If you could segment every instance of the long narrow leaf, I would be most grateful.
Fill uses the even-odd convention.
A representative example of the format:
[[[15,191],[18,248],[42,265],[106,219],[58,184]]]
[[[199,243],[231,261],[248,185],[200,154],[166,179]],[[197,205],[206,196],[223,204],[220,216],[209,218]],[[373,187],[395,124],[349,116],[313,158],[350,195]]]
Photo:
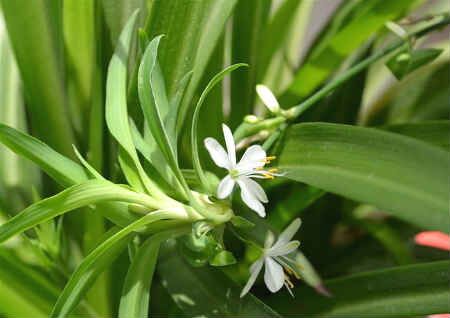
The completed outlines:
[[[100,273],[117,258],[133,237],[133,232],[140,229],[145,226],[156,221],[166,218],[171,217],[171,213],[163,211],[155,211],[143,217],[124,228],[113,235],[101,244],[87,256],[73,274],[65,287],[53,309],[51,317],[66,317],[76,306]]]
[[[169,104],[162,72],[157,59],[159,44],[162,36],[158,36],[151,41],[144,53],[141,64],[139,68],[138,81],[138,90],[141,107],[145,116],[148,127],[150,129],[152,136],[158,145],[160,150],[163,154],[165,159],[180,183],[184,185],[185,183],[178,165],[175,149],[171,143],[163,119],[168,112]]]
[[[392,317],[411,317],[448,312],[448,300],[450,296],[448,284],[450,278],[449,261],[436,262],[404,266],[372,272],[358,274],[349,277],[334,279],[326,282],[327,286],[333,294],[333,298],[325,298],[303,288],[297,288],[293,291],[298,297],[292,298],[279,294],[272,296],[269,302],[274,308],[278,308],[283,315],[304,315],[310,317],[362,317],[374,312],[379,317],[387,316]]]
[[[208,94],[214,87],[218,83],[228,74],[240,67],[248,65],[241,63],[229,66],[214,76],[207,85],[203,91],[199,99],[195,108],[193,117],[192,121],[191,132],[191,141],[192,153],[193,165],[199,179],[204,189],[209,189],[208,181],[205,175],[201,166],[199,155],[197,135],[198,133],[198,121],[200,113],[201,108]]]
[[[65,157],[54,150],[44,143],[30,136],[7,126],[0,124],[0,142],[19,155],[24,157],[30,160],[36,164],[57,182],[64,186],[71,186],[89,180],[82,166]],[[108,218],[116,224],[120,226],[124,226],[136,219],[122,203],[114,202],[103,203],[98,205],[99,209],[104,216]]]
[[[286,177],[312,185],[330,192],[339,194],[361,202],[372,204],[399,218],[424,228],[437,229],[447,231],[450,225],[448,214],[448,194],[450,190],[447,178],[447,165],[449,158],[448,152],[414,139],[373,129],[343,125],[320,123],[294,125],[288,135],[284,149],[281,154],[279,168],[286,173]]]
[[[97,180],[91,180],[71,187],[63,191],[56,195],[38,202],[30,206],[8,221],[0,226],[0,243],[14,235],[22,232],[38,224],[49,220],[68,211],[84,206],[104,201],[119,201],[140,204],[148,206],[154,206],[154,202],[149,196],[128,190],[123,187],[108,182]]]
[[[131,159],[130,170],[125,170],[138,176],[139,178],[128,177],[128,181],[134,182],[131,185],[142,191],[144,189],[156,196],[164,196],[156,185],[148,178],[143,169],[140,162],[134,145],[128,120],[127,105],[127,71],[128,59],[131,47],[132,37],[138,14],[137,10],[129,19],[121,34],[113,56],[108,67],[108,71],[106,97],[106,121],[110,132]]]
[[[79,165],[55,151],[44,143],[37,139],[5,125],[0,124],[0,142],[18,154],[29,159],[37,164],[47,173],[59,183],[64,186],[67,186],[87,180],[87,176],[83,168]]]
[[[139,248],[128,271],[123,288],[119,309],[119,317],[125,318],[132,317],[136,318],[140,317],[144,318],[148,316],[148,312],[150,296],[150,289],[161,243],[170,238],[190,230],[190,227],[181,228],[158,233],[147,239]]]

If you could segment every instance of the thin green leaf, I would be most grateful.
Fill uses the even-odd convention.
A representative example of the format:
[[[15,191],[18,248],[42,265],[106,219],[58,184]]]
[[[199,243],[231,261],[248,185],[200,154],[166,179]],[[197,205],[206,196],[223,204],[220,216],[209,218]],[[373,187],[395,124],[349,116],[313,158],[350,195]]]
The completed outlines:
[[[300,287],[293,290],[297,297],[291,298],[282,293],[272,296],[268,303],[287,316],[292,315],[306,315],[310,317],[335,317],[339,316],[352,317],[362,317],[374,312],[379,317],[385,316],[394,317],[411,317],[448,312],[448,301],[450,294],[448,287],[448,282],[450,278],[449,261],[436,262],[411,265],[358,274],[349,277],[334,279],[325,283],[334,296],[330,299],[318,295],[305,288]]]
[[[44,143],[37,139],[5,125],[0,124],[0,142],[18,154],[34,162],[49,175],[59,183],[64,186],[68,186],[74,184],[87,180],[87,175],[81,166],[60,154],[48,146]]]
[[[95,180],[91,180],[71,187],[51,197],[38,202],[30,206],[17,215],[0,226],[0,243],[13,236],[39,224],[74,209],[104,201],[119,201],[138,204],[153,207],[155,202],[148,196],[144,194],[131,191],[121,186],[105,181]]]
[[[163,75],[157,59],[158,51],[158,47],[162,36],[158,36],[151,41],[145,51],[139,68],[138,79],[138,90],[141,107],[145,116],[147,125],[151,132],[152,136],[158,145],[168,164],[179,181],[188,192],[177,161],[176,152],[171,142],[164,124],[163,118],[168,114],[169,104],[167,97]]]
[[[199,155],[197,135],[198,125],[198,121],[201,108],[208,94],[214,87],[218,83],[228,74],[240,67],[247,66],[249,65],[241,63],[229,66],[214,76],[207,85],[203,91],[199,99],[195,108],[192,121],[191,132],[191,137],[192,157],[194,169],[203,187],[207,191],[211,191],[211,187],[205,175],[201,166]]]
[[[343,125],[320,123],[299,124],[292,127],[288,133],[285,146],[280,157],[279,167],[288,178],[303,182],[331,192],[339,194],[361,202],[372,204],[399,218],[424,228],[447,230],[450,225],[448,214],[448,196],[449,190],[446,165],[449,159],[448,152],[414,139],[374,129]]]
[[[183,227],[175,230],[171,230],[155,234],[146,240],[139,248],[128,270],[122,292],[119,309],[119,317],[127,318],[130,317],[148,317],[148,312],[150,297],[150,288],[152,284],[152,280],[159,252],[160,244],[169,238],[174,237],[190,230],[190,227]]]
[[[124,172],[132,172],[140,178],[128,177],[128,181],[131,181],[133,186],[140,190],[146,189],[151,194],[157,196],[164,196],[158,188],[148,177],[145,173],[140,163],[132,138],[128,119],[127,108],[127,69],[128,57],[130,53],[131,41],[138,14],[137,10],[130,18],[123,30],[117,44],[116,49],[108,67],[108,71],[106,97],[106,122],[111,133],[130,157],[134,168],[130,162],[129,169]]]
[[[101,180],[107,180],[90,165],[82,156],[79,152],[77,148],[73,145],[73,149],[77,157],[80,161],[82,165],[83,165],[93,178],[95,178]]]
[[[70,278],[54,307],[51,316],[54,317],[66,317],[76,306],[99,274],[119,256],[133,237],[133,232],[137,231],[145,226],[162,219],[172,217],[171,213],[163,211],[155,211],[139,219],[126,227],[115,233],[96,248],[85,258]]]
[[[57,182],[64,186],[73,186],[89,179],[82,166],[63,156],[42,142],[30,136],[7,126],[0,124],[0,142],[16,153],[32,161],[36,164]],[[111,202],[98,205],[100,212],[106,217],[119,226],[124,226],[135,220],[135,216],[129,212],[126,206],[120,203]]]

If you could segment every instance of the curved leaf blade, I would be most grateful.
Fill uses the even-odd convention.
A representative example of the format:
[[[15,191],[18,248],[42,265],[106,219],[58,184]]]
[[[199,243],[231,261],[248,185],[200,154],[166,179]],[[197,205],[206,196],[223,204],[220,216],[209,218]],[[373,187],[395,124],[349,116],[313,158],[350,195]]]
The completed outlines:
[[[0,226],[0,243],[14,235],[20,233],[37,225],[38,224],[49,220],[68,211],[92,204],[105,201],[117,201],[141,204],[146,205],[155,203],[149,196],[131,191],[113,183],[97,180],[91,180],[71,187],[53,196],[33,204],[11,219]]]
[[[306,315],[314,317],[334,317],[338,316],[355,317],[362,317],[370,313],[374,313],[378,316],[401,317],[409,317],[422,316],[437,313],[448,312],[448,300],[450,296],[448,285],[450,278],[450,260],[437,262],[411,265],[398,267],[372,272],[363,273],[348,277],[331,280],[326,282],[326,286],[333,294],[334,298],[327,298],[320,296],[305,288],[301,287],[294,290],[295,294],[300,296],[293,299],[282,293],[272,296],[269,302],[274,308],[278,308],[281,313],[287,315]]]
[[[148,312],[150,296],[150,289],[155,268],[159,252],[160,244],[169,238],[190,230],[190,227],[188,226],[155,234],[146,240],[139,249],[134,257],[126,276],[119,308],[119,317],[127,318],[128,317],[148,317]]]
[[[285,146],[280,157],[279,168],[286,173],[286,177],[359,201],[372,204],[399,218],[424,228],[447,231],[450,225],[450,219],[448,215],[448,196],[449,190],[447,165],[449,158],[448,152],[414,139],[374,129],[343,125],[323,123],[310,123],[294,125],[288,133]]]
[[[54,307],[52,312],[51,317],[66,317],[76,306],[93,283],[98,275],[110,264],[117,258],[133,237],[133,232],[151,223],[165,218],[170,217],[170,213],[163,211],[156,211],[143,217],[115,233],[96,248],[85,258],[70,278]]]
[[[193,165],[199,179],[204,189],[208,189],[210,188],[206,177],[201,166],[199,155],[197,135],[198,129],[198,121],[200,113],[201,108],[210,91],[214,88],[214,86],[222,80],[226,75],[239,68],[239,67],[248,66],[247,64],[241,63],[231,65],[226,68],[214,76],[207,85],[203,91],[196,105],[193,116],[191,128],[191,139],[192,155]]]
[[[159,45],[162,35],[154,38],[149,44],[144,52],[138,74],[138,91],[141,107],[145,117],[148,126],[154,139],[168,164],[171,168],[176,177],[186,190],[185,183],[178,164],[176,150],[172,144],[164,123],[164,119],[169,111],[169,102],[166,93],[165,83],[161,69],[157,59]]]
[[[4,124],[0,124],[0,142],[16,153],[27,158],[35,163],[57,182],[64,186],[67,186],[87,180],[88,178],[83,168],[72,160],[60,154],[41,141],[31,136],[21,132]]]

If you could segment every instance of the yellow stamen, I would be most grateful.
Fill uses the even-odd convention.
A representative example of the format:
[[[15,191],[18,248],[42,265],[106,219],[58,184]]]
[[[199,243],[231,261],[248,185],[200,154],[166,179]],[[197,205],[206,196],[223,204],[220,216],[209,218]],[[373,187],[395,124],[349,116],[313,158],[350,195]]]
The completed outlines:
[[[264,178],[269,179],[274,179],[274,176],[270,174],[266,173],[263,174]]]
[[[268,172],[273,173],[279,172],[278,171],[278,169],[276,168],[272,168],[268,170]]]
[[[288,287],[292,289],[294,286],[294,284],[292,283],[287,275],[285,275],[285,281],[288,286]]]

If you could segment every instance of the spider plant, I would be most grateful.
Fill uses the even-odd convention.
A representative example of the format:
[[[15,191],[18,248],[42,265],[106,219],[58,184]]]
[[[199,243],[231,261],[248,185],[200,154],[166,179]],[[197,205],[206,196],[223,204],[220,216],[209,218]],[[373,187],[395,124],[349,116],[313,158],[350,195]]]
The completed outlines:
[[[448,303],[449,261],[445,251],[450,223],[448,210],[449,116],[449,3],[444,0],[349,0],[343,1],[261,0],[0,0],[0,317],[187,317],[378,316],[411,317],[449,312]]]

